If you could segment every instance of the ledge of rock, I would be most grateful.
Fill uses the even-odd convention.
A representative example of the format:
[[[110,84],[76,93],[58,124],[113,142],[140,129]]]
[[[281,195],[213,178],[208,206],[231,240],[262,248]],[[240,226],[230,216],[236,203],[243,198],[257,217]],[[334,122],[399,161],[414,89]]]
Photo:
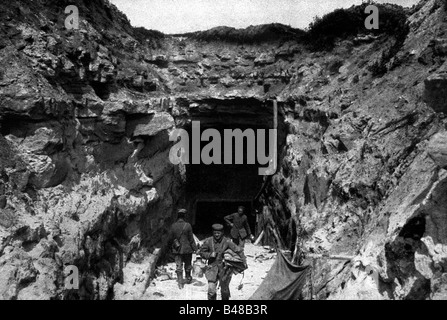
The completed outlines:
[[[429,143],[427,150],[432,159],[436,162],[436,164],[442,168],[447,168],[447,132],[443,132],[437,133],[437,134],[433,136]]]
[[[434,111],[438,112],[442,112],[447,114],[447,72],[442,72],[444,73],[439,73],[431,75],[430,77],[425,80],[424,100]]]

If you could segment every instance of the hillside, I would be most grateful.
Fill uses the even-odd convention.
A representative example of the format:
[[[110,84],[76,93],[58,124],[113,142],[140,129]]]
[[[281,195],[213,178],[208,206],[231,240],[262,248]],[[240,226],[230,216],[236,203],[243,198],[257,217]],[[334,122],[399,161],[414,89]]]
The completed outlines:
[[[302,298],[333,299],[446,299],[447,241],[447,173],[446,106],[447,6],[444,0],[424,0],[410,10],[387,5],[379,7],[384,14],[378,32],[362,30],[363,7],[353,7],[317,19],[306,32],[278,24],[236,29],[225,27],[190,34],[170,35],[131,26],[129,20],[114,6],[103,0],[49,1],[12,1],[0,3],[0,118],[0,299],[141,299],[158,262],[167,259],[164,235],[175,218],[177,207],[188,208],[196,229],[207,228],[199,223],[210,202],[226,208],[228,200],[250,202],[262,191],[253,208],[269,217],[272,229],[267,229],[263,244],[290,250],[298,261],[313,264],[312,278],[308,282]],[[191,129],[191,121],[199,121],[207,128],[271,128],[273,98],[279,102],[278,169],[273,177],[257,177],[257,168],[240,166],[171,165],[169,135],[175,128]],[[64,267],[75,264],[81,274],[80,291],[64,288]],[[66,30],[64,8],[71,3],[80,8],[80,30]],[[350,262],[311,257],[317,255],[341,255],[353,257]],[[375,278],[367,274],[374,269]]]

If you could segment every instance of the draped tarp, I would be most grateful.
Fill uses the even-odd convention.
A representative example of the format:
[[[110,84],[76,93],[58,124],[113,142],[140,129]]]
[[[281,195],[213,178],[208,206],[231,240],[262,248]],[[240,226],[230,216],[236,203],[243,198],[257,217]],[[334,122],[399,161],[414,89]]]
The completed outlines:
[[[277,258],[267,276],[249,300],[295,300],[299,299],[300,295],[308,273],[310,271],[309,266],[298,266],[291,263],[279,249],[278,251]]]

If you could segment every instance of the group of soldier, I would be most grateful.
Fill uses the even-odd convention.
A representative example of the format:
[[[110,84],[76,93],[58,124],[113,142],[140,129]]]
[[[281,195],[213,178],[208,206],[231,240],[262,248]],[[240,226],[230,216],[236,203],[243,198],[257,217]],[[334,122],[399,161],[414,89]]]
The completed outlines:
[[[217,296],[217,287],[220,283],[222,300],[229,300],[230,296],[230,291],[229,286],[234,271],[231,265],[225,262],[224,258],[224,254],[229,249],[237,255],[247,269],[246,259],[244,252],[245,239],[254,239],[243,206],[239,206],[237,212],[224,217],[224,221],[231,228],[230,232],[231,240],[224,236],[224,226],[221,224],[212,224],[212,236],[204,240],[202,245],[198,248],[194,236],[191,224],[186,221],[187,210],[179,208],[177,220],[171,227],[168,238],[168,245],[171,246],[175,258],[177,279],[179,289],[183,289],[185,283],[188,284],[192,283],[192,257],[193,253],[197,253],[200,257],[207,260],[205,275],[208,282],[208,300],[216,300]],[[172,247],[172,242],[177,242],[177,246]],[[185,271],[185,277],[183,277],[183,268]]]

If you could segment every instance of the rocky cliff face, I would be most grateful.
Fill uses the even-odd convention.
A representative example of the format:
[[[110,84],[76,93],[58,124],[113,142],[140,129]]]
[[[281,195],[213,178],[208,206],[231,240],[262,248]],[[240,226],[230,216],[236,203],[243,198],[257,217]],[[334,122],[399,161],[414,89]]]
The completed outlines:
[[[209,32],[178,36],[168,36],[131,27],[127,19],[115,7],[101,0],[87,2],[73,1],[80,8],[80,30],[65,30],[65,1],[19,1],[1,4],[0,81],[0,297],[4,299],[77,299],[138,298],[144,290],[177,205],[191,205],[185,197],[185,168],[169,163],[169,134],[174,128],[187,127],[194,118],[216,125],[266,126],[262,119],[270,119],[272,97],[279,99],[281,127],[283,132],[278,172],[269,181],[260,199],[273,216],[285,244],[304,254],[317,253],[353,255],[352,264],[323,259],[313,260],[312,290],[304,293],[319,298],[364,298],[405,299],[446,298],[447,238],[446,169],[445,73],[447,53],[445,27],[447,16],[443,1],[423,1],[408,14],[408,33],[403,37],[380,34],[366,39],[354,36],[339,39],[331,51],[315,51],[306,45],[301,32],[277,25],[240,31],[218,28]],[[64,266],[77,265],[81,274],[80,291],[64,288]],[[297,240],[288,237],[289,224],[296,228]],[[378,277],[368,276],[369,269]]]
[[[443,152],[445,148],[445,116],[442,96],[445,62],[445,7],[435,1],[420,2],[418,7],[408,18],[409,32],[399,50],[385,65],[387,72],[381,77],[372,77],[363,67],[372,61],[383,58],[390,39],[379,39],[368,45],[354,46],[350,43],[342,44],[329,54],[322,56],[310,56],[307,66],[303,66],[301,77],[293,80],[280,96],[287,102],[285,109],[290,130],[287,140],[288,149],[280,171],[273,179],[271,187],[280,198],[264,197],[274,213],[289,211],[298,223],[298,244],[305,253],[327,253],[354,257],[351,263],[322,259],[313,260],[313,294],[319,299],[445,299],[446,242],[443,238],[446,222],[445,190],[446,176]],[[340,60],[340,68],[331,73],[324,64]]]
[[[143,53],[135,49],[139,44],[133,37],[134,32],[127,19],[112,6],[101,1],[77,2],[81,17],[80,30],[67,31],[64,26],[66,4],[56,1],[2,3],[2,20],[1,71],[1,182],[0,245],[1,263],[0,296],[4,299],[56,299],[63,298],[104,299],[112,297],[114,284],[123,281],[123,270],[127,263],[150,259],[171,220],[171,211],[182,189],[180,171],[167,161],[170,147],[168,132],[175,124],[169,110],[173,103],[160,84],[157,72],[142,60]],[[63,268],[68,265],[78,266],[81,277],[79,291],[65,290]]]

